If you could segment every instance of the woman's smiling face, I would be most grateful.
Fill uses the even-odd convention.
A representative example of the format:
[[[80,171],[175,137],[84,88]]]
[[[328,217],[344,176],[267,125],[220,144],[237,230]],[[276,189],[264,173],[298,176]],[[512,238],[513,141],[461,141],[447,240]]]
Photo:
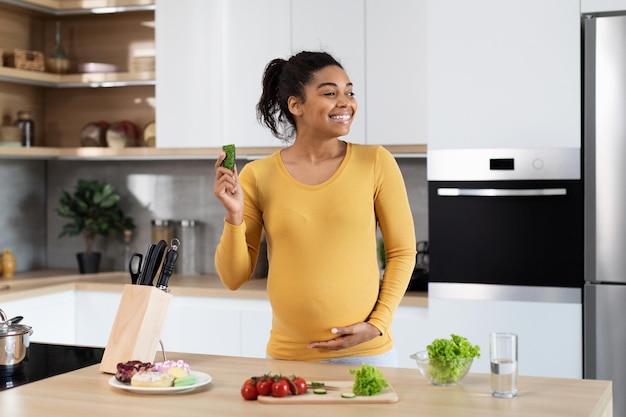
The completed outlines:
[[[346,73],[342,68],[333,65],[323,68],[315,73],[311,82],[304,87],[304,102],[291,96],[289,105],[296,120],[298,136],[307,135],[335,138],[342,136],[346,136],[349,132],[358,104],[354,96],[352,83]]]

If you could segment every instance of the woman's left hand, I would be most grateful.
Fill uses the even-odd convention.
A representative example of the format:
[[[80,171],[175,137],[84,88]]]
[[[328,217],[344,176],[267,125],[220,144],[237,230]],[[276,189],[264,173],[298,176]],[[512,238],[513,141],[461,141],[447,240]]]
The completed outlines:
[[[338,350],[348,348],[368,341],[377,337],[381,334],[378,328],[366,322],[360,322],[349,326],[333,328],[332,332],[339,335],[338,337],[327,341],[323,341],[313,342],[308,345],[309,348],[316,348],[332,350]]]

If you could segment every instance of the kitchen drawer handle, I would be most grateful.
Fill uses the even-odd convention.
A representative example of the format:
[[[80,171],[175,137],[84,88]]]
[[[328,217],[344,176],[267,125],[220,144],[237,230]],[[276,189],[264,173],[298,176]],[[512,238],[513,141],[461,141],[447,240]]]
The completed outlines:
[[[437,195],[450,197],[463,196],[490,197],[507,197],[511,196],[515,197],[536,196],[562,196],[567,195],[567,188],[553,188],[531,189],[505,189],[483,188],[478,189],[456,188],[437,188]]]

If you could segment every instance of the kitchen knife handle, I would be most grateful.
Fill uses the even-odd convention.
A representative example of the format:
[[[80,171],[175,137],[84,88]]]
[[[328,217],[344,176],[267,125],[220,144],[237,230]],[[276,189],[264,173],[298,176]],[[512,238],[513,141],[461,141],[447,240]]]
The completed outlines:
[[[163,263],[158,281],[156,287],[162,289],[166,289],[170,278],[173,273],[174,269],[178,256],[177,250],[171,248],[167,252]]]
[[[143,266],[142,267],[139,276],[137,280],[137,284],[141,285],[144,283],[145,277],[147,272],[150,259],[153,257],[154,252],[156,248],[156,244],[150,244],[147,252],[144,258]]]
[[[149,261],[147,266],[146,275],[146,280],[142,281],[142,285],[153,285],[154,279],[163,259],[164,254],[167,247],[167,242],[164,240],[160,240],[156,245],[153,256]]]

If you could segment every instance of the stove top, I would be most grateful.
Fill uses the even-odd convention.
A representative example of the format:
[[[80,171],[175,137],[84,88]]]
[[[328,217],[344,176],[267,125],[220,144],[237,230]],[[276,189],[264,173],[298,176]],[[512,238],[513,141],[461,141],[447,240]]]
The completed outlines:
[[[100,363],[104,352],[104,348],[47,344],[37,343],[31,342],[24,360],[21,364],[11,369],[4,367],[0,371],[0,391],[15,387],[46,378],[68,372],[88,366]]]

